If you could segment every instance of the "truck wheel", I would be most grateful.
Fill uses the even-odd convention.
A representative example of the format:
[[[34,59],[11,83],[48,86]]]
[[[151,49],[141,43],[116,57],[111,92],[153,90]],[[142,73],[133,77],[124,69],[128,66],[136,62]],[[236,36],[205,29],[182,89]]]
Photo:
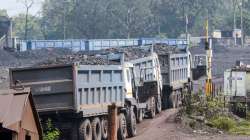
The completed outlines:
[[[179,108],[180,104],[181,97],[179,96],[181,95],[179,91],[178,91],[176,95],[176,108]]]
[[[175,101],[174,92],[172,92],[169,96],[169,100],[168,98],[169,104],[169,108],[175,108]]]
[[[136,117],[134,112],[133,109],[130,109],[127,115],[127,127],[128,137],[134,137],[135,136],[137,132],[136,131]]]
[[[91,124],[89,120],[90,119],[88,119],[84,120],[80,125],[79,130],[79,136],[80,140],[92,140],[92,131]]]
[[[152,118],[154,118],[156,113],[156,105],[155,98],[151,98],[151,108],[149,113],[149,117]]]
[[[102,136],[101,130],[101,126],[100,119],[98,117],[94,118],[94,120],[92,122],[92,126],[93,140],[101,140]]]
[[[123,113],[120,113],[119,118],[118,135],[117,133],[118,139],[119,140],[125,140],[127,136],[127,124],[126,119]]]
[[[158,99],[156,105],[156,112],[159,113],[162,111],[162,104],[161,99]]]
[[[140,110],[136,112],[138,112],[137,118],[137,122],[140,123],[142,122],[143,118],[143,113],[142,109],[138,109]]]
[[[103,140],[107,140],[108,136],[108,121],[105,119],[104,118],[101,122],[102,127],[101,125],[102,133],[102,138]]]

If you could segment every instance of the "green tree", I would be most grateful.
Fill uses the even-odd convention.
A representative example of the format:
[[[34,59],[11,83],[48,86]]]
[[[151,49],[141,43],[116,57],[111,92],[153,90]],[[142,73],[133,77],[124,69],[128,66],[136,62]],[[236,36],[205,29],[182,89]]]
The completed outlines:
[[[0,16],[4,16],[8,17],[7,10],[3,9],[0,9]]]
[[[40,19],[38,17],[30,15],[28,15],[29,20],[30,19],[27,26],[28,27],[27,30],[29,33],[28,35],[27,33],[27,39],[43,39],[43,35],[41,31]],[[13,18],[13,29],[15,36],[17,36],[22,39],[25,39],[26,19],[26,18],[25,14],[20,14],[14,17]]]

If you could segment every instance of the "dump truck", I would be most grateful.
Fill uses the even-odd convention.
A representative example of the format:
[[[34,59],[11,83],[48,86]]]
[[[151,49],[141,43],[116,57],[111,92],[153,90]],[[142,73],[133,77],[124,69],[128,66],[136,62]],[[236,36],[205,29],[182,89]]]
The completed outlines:
[[[181,49],[169,52],[162,52],[158,53],[159,60],[160,64],[162,79],[163,88],[162,89],[162,104],[164,108],[175,108],[182,104],[183,94],[185,92],[191,91],[192,89],[191,67],[192,59],[191,61],[191,56],[188,50],[183,49]]]
[[[126,130],[131,138],[136,134],[136,118],[133,110],[137,106],[136,102],[131,102],[125,99],[133,98],[130,94],[132,93],[132,83],[130,70],[131,70],[132,65],[127,64],[121,65],[80,65],[75,63],[71,65],[49,66],[11,69],[10,72],[11,82],[10,86],[14,88],[20,86],[27,87],[31,87],[31,91],[33,95],[36,106],[43,124],[46,120],[51,119],[54,125],[62,131],[62,138],[74,140],[82,139],[87,140],[96,140],[107,139],[108,132],[107,129],[108,106],[114,102],[119,109],[120,126],[118,135],[121,137],[126,137]]]
[[[19,86],[26,87],[30,87],[33,95],[36,106],[43,124],[45,124],[46,120],[51,119],[54,125],[62,131],[62,137],[65,139],[79,140],[77,139],[92,140],[90,139],[96,140],[107,139],[108,130],[107,129],[108,106],[114,103],[118,106],[119,124],[118,135],[120,139],[128,137],[132,137],[136,135],[136,123],[141,122],[145,114],[148,114],[152,119],[155,115],[157,103],[160,99],[161,83],[157,81],[153,79],[161,79],[159,65],[157,55],[154,54],[147,57],[127,62],[124,62],[124,56],[120,54],[120,64],[116,65],[83,65],[79,63],[56,65],[41,66],[26,68],[20,68],[10,69],[10,87],[15,88]],[[139,69],[134,67],[140,65]],[[154,69],[158,67],[158,71]],[[109,56],[112,62],[112,57]],[[150,80],[150,78],[155,77]]]
[[[111,50],[106,50],[109,52],[120,52],[118,51],[124,52],[127,56],[125,61],[133,63],[135,71],[137,76],[142,77],[143,85],[141,89],[143,89],[156,95],[152,102],[156,102],[156,111],[159,113],[163,106],[164,109],[168,108],[177,107],[182,104],[183,94],[188,92],[191,93],[192,87],[192,76],[191,72],[192,62],[192,57],[187,47],[180,48],[176,46],[171,46],[164,44],[151,44],[153,45],[135,46],[118,48],[114,48]],[[151,87],[153,84],[155,88],[151,88],[151,91],[145,87],[148,83]],[[141,76],[140,73],[145,73],[144,77]],[[147,96],[146,99],[150,99]],[[144,92],[138,92],[141,93],[146,93]]]
[[[142,110],[139,110],[138,117],[138,122],[142,122],[141,121],[145,113],[146,114],[151,118],[154,118],[156,113],[160,113],[162,109],[162,104],[161,100],[162,94],[162,82],[161,71],[157,53],[152,52],[149,56],[137,59],[127,61],[133,64],[134,78],[136,90],[133,91],[137,92],[136,97],[134,95],[134,98],[138,100],[139,103],[143,103],[146,104],[146,109],[142,108]],[[143,116],[139,116],[142,114]]]

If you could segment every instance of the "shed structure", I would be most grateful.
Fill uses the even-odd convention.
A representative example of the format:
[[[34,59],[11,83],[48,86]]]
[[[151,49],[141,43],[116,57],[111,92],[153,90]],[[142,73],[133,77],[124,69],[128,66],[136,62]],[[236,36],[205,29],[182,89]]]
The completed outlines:
[[[38,115],[35,108],[31,93],[30,94],[30,89],[13,90],[8,89],[10,90],[0,90],[0,140],[42,140],[42,129],[39,120]]]

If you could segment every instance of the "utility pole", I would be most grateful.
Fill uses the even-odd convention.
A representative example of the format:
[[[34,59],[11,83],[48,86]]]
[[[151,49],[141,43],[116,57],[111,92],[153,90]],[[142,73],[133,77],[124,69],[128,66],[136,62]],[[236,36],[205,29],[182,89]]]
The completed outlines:
[[[185,21],[186,25],[185,23],[186,29],[185,27],[186,31],[186,40],[188,41],[189,40],[188,33],[188,26],[189,22],[188,24],[189,20],[188,22],[188,17],[189,16],[185,15]]]
[[[66,1],[64,0],[63,3],[63,38],[65,41],[66,37],[66,26],[65,25],[66,19],[65,15],[66,17],[65,13],[66,15],[65,5],[66,7]]]
[[[233,0],[233,33],[235,31],[236,27],[236,0]],[[237,43],[237,39],[235,34],[234,36],[234,47],[236,47]]]
[[[241,0],[241,47],[244,47],[244,36],[243,23],[243,2],[245,1]]]
[[[205,88],[206,96],[211,96],[212,92],[212,49],[211,44],[212,46],[212,41],[209,37],[208,30],[209,32],[208,24],[209,26],[208,21],[208,17],[205,24],[205,34],[206,38],[205,43],[205,47],[207,59],[206,70],[207,76]]]

